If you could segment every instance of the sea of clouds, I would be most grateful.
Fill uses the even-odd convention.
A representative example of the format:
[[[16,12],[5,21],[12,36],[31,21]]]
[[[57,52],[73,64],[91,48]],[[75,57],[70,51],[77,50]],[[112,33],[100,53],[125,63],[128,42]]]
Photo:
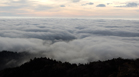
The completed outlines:
[[[67,61],[73,63],[86,63],[92,61],[102,60],[106,60],[119,57],[126,58],[139,58],[139,20],[133,20],[113,19],[92,19],[64,18],[15,18],[1,18],[0,21],[0,51],[5,50],[13,51],[18,52],[28,52],[34,54],[36,54],[41,57],[41,56],[45,56],[51,58],[62,61]]]

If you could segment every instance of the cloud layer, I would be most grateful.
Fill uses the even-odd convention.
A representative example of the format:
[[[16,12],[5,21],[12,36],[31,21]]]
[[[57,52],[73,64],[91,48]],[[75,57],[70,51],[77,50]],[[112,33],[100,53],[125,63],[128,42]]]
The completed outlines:
[[[138,49],[139,51],[139,42],[138,44],[139,38],[139,30],[138,26],[139,22],[138,20],[126,20],[98,19],[84,19],[68,18],[70,19],[62,18],[38,18],[18,19],[14,18],[16,19],[0,19],[1,26],[0,27],[0,50],[7,50],[21,52],[28,51],[28,52],[37,54],[41,56],[41,55],[63,61],[68,61],[72,63],[86,63],[92,61],[101,60],[105,60],[119,57],[128,58],[138,58],[139,54]]]

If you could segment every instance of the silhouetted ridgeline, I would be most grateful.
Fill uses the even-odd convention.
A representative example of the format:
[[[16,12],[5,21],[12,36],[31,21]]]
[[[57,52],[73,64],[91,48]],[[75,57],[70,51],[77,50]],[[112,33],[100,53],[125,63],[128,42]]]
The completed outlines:
[[[35,56],[35,55],[25,52],[20,52],[20,53],[9,51],[3,50],[5,51],[0,51],[0,70],[7,68],[12,67],[18,66],[24,63],[25,61],[26,63],[26,59],[27,60]]]
[[[71,64],[67,62],[62,63],[61,61],[57,61],[52,59],[46,58],[34,58],[32,61],[32,59],[28,62],[25,63],[18,67],[10,68],[0,71],[0,77],[139,77],[139,59],[134,60],[126,59],[119,58],[105,61],[102,62],[102,61],[91,62],[87,64],[78,64],[80,65],[75,64]]]

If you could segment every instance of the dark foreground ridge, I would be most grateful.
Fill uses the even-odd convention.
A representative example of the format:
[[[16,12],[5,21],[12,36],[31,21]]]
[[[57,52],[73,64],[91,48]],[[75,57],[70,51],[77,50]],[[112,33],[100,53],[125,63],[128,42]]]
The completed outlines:
[[[52,59],[47,58],[43,57],[45,58],[34,58],[32,61],[32,59],[28,62],[25,63],[18,67],[10,68],[0,71],[0,77],[139,77],[139,59],[134,60],[126,59],[119,58],[105,61],[102,62],[102,61],[91,62],[87,64],[71,64],[67,62],[62,63],[61,61],[57,61]]]
[[[19,66],[24,63],[27,62],[24,60],[30,59],[36,55],[29,54],[31,53],[23,52],[18,53],[16,52],[10,51],[2,50],[4,51],[0,51],[0,70],[7,68],[9,68]],[[24,61],[25,61],[26,62],[24,62]]]

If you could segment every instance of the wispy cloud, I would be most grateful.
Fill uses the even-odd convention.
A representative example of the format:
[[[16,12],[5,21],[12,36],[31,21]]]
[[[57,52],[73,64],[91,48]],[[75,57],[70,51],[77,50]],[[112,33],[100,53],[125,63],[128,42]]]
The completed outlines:
[[[95,3],[90,2],[89,3],[83,4],[81,5],[84,6],[89,5],[93,5]]]
[[[71,0],[74,2],[80,2],[80,0]]]
[[[130,3],[128,3],[122,6],[115,6],[118,7],[138,7],[139,4],[134,2]]]
[[[44,11],[54,8],[52,7],[43,5],[39,5],[35,7],[34,10],[39,11]]]
[[[60,7],[67,7],[64,5],[60,5]]]
[[[95,7],[106,7],[106,5],[104,4],[99,4]]]

